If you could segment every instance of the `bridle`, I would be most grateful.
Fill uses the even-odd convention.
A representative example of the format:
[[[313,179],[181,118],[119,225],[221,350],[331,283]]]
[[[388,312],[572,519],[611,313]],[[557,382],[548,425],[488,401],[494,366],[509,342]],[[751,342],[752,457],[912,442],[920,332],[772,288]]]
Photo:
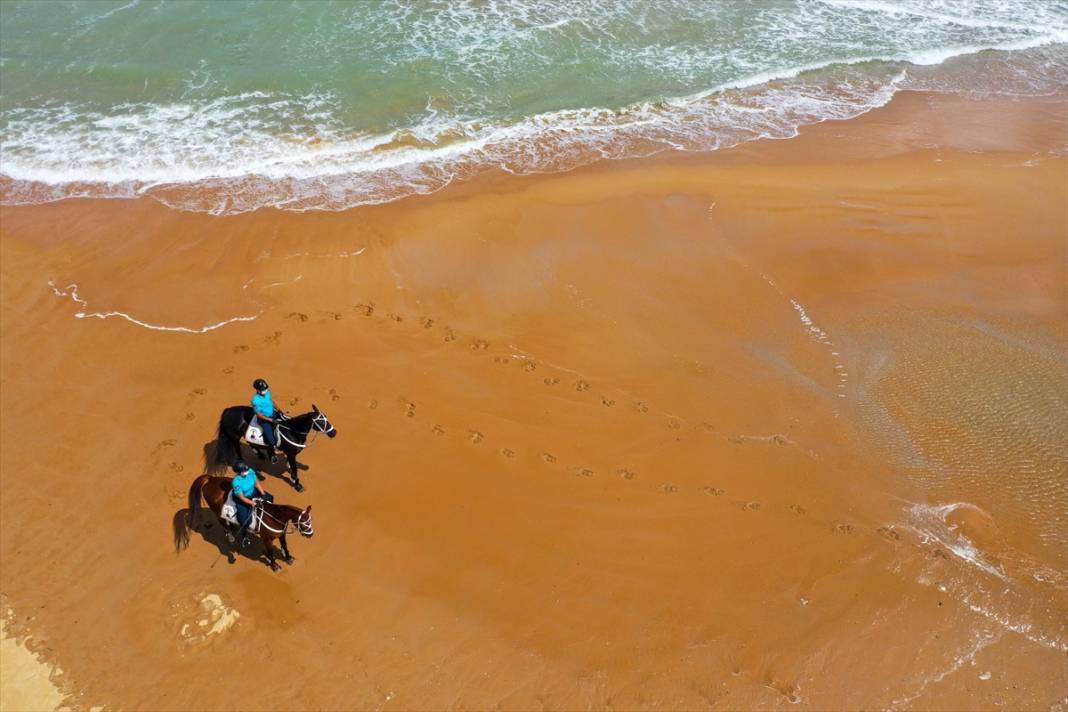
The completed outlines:
[[[296,520],[297,527],[300,533],[305,536],[312,536],[314,533],[314,529],[312,523],[311,515],[309,510],[303,510]]]
[[[312,442],[317,436],[319,432],[328,434],[336,430],[333,426],[322,412],[315,412],[310,425],[308,433],[304,433],[306,438],[309,433],[315,433],[312,437]],[[302,449],[307,447],[311,441],[307,441],[303,443],[299,443],[286,436],[284,431],[294,432],[280,421],[277,427],[279,436],[289,444],[297,448]],[[292,420],[288,418],[285,420]]]
[[[312,425],[315,430],[327,434],[336,430],[324,414],[320,411],[315,414]]]
[[[276,534],[285,534],[295,530],[305,536],[312,536],[314,532],[310,511],[304,509],[295,520],[290,519],[284,521],[272,514],[266,511],[266,508],[262,502],[254,511],[258,519],[259,525]],[[264,517],[268,517],[277,525],[282,525],[278,528],[273,527],[265,521]],[[297,527],[293,528],[294,522]]]

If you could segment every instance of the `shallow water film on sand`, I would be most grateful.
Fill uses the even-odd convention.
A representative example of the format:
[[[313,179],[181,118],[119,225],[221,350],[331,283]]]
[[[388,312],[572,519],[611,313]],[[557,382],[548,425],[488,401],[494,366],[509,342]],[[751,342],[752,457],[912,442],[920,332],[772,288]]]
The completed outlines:
[[[776,0],[764,2],[203,2],[0,2],[0,603],[5,615],[0,707],[13,710],[698,709],[1068,710],[1068,2]],[[246,546],[213,512],[219,482],[239,455],[292,517],[285,544],[253,536]],[[267,378],[275,403],[309,429],[279,425],[299,464],[228,450],[224,409],[248,405],[253,379]],[[256,672],[250,684],[229,684],[238,659]]]

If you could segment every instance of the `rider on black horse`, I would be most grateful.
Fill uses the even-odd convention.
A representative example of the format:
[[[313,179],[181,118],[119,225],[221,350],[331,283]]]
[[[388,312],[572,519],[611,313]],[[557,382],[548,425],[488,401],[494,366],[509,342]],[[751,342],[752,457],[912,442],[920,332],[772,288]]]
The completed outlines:
[[[276,463],[278,458],[274,451],[277,444],[277,432],[275,428],[278,418],[282,415],[281,410],[274,402],[269,389],[269,385],[263,378],[258,378],[253,383],[254,393],[251,398],[251,403],[254,413],[254,421],[258,421],[263,433],[263,438],[270,455],[270,460],[272,464]]]
[[[265,491],[259,483],[255,471],[244,462],[239,460],[232,466],[235,474],[231,481],[233,500],[237,510],[237,517],[239,524],[238,539],[243,547],[247,547],[249,543],[247,532],[255,502],[253,498],[258,492],[258,497],[270,502],[274,500],[273,495]]]

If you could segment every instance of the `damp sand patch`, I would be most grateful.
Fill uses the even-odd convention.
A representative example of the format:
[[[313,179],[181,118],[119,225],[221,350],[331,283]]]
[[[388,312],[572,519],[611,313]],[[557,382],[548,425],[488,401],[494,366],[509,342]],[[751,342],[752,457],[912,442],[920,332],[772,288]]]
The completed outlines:
[[[240,612],[224,604],[219,594],[209,593],[201,596],[199,600],[199,609],[192,621],[183,623],[180,630],[180,636],[185,642],[192,643],[203,642],[228,630],[235,624],[240,617]]]
[[[53,676],[62,674],[57,668],[41,660],[18,638],[11,632],[7,620],[11,613],[5,615],[2,637],[0,635],[0,712],[32,712],[57,710],[63,702],[64,696],[53,681]]]

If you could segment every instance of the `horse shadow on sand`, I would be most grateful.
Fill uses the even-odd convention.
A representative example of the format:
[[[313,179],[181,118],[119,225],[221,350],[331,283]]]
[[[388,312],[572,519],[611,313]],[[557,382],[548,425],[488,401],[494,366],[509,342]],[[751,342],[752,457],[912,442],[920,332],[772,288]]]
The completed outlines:
[[[200,520],[194,529],[190,524],[190,511],[187,507],[175,511],[173,518],[173,532],[175,553],[179,554],[188,548],[193,532],[198,533],[202,540],[216,547],[220,556],[225,556],[229,565],[234,565],[239,557],[271,566],[265,543],[256,535],[250,535],[251,544],[247,547],[241,548],[237,543],[231,544],[226,537],[226,526],[209,508],[201,508],[199,514]],[[278,561],[284,562],[284,558],[279,557]]]
[[[291,488],[295,489],[294,483],[290,477],[286,459],[280,456],[277,463],[271,464],[269,460],[261,457],[245,443],[241,443],[238,457],[243,460],[256,472],[258,480],[262,482],[266,481],[269,477],[283,482]],[[218,438],[204,443],[203,450],[204,473],[216,476],[226,476],[232,474],[230,466],[221,455]],[[308,470],[309,466],[303,463],[297,462],[297,468],[302,471]]]

